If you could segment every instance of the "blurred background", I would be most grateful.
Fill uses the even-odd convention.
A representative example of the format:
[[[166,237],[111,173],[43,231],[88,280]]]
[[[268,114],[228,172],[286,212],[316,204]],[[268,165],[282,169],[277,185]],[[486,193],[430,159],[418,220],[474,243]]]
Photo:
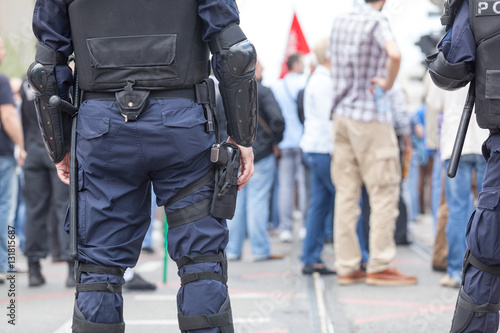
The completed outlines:
[[[337,15],[350,9],[362,0],[237,0],[241,18],[241,25],[247,36],[256,46],[259,59],[265,68],[263,83],[269,85],[279,78],[294,12],[297,17],[310,49],[322,38],[329,36],[332,19]],[[401,68],[398,79],[408,93],[410,109],[419,105],[422,94],[422,78],[425,73],[424,59],[426,54],[431,53],[443,31],[439,18],[442,13],[443,0],[387,0],[384,10],[390,21],[403,55]],[[31,27],[31,18],[35,0],[0,0],[0,35],[5,42],[8,53],[0,67],[0,71],[10,77],[22,77],[34,57],[35,41]]]

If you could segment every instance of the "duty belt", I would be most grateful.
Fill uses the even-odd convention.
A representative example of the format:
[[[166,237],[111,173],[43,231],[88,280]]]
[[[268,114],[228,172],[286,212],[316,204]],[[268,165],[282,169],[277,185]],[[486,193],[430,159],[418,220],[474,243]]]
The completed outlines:
[[[196,90],[194,86],[193,88],[180,89],[162,90],[150,90],[149,97],[157,99],[170,98],[185,98],[197,102],[196,94]],[[98,92],[86,91],[83,95],[83,100],[116,100],[115,92]]]
[[[101,92],[85,91],[83,95],[83,100],[116,100],[119,108],[126,121],[135,121],[147,105],[149,98],[159,99],[174,98],[184,98],[195,102],[204,106],[205,114],[207,120],[206,127],[207,132],[211,132],[215,130],[215,117],[214,113],[215,103],[215,87],[212,79],[208,78],[190,88],[161,90],[150,90],[134,89],[135,80],[128,80],[127,85],[122,91],[116,92]]]

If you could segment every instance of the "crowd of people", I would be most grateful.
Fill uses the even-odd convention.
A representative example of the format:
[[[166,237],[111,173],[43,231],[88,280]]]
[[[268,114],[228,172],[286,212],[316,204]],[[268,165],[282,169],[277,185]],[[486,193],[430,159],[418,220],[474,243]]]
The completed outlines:
[[[234,219],[228,220],[229,240],[226,250],[228,260],[241,260],[245,238],[249,239],[253,261],[282,259],[285,255],[271,250],[270,234],[277,228],[280,242],[292,242],[299,237],[303,242],[302,256],[303,274],[338,274],[338,284],[370,283],[376,285],[417,284],[417,278],[405,275],[390,265],[398,245],[411,243],[411,226],[422,214],[431,213],[435,222],[436,238],[432,268],[446,273],[440,283],[444,286],[459,288],[465,249],[465,230],[484,177],[485,165],[480,148],[488,134],[472,122],[456,178],[445,177],[460,114],[456,112],[465,102],[464,90],[451,93],[438,89],[430,82],[426,82],[426,93],[418,110],[410,110],[404,88],[397,80],[401,54],[387,20],[380,12],[385,1],[367,1],[360,9],[335,19],[332,35],[315,44],[310,71],[305,71],[304,55],[296,53],[287,58],[288,73],[269,87],[262,85],[262,64],[258,61],[256,71],[258,91],[258,123],[257,138],[253,144],[255,171],[249,183],[239,194]],[[68,262],[67,287],[75,287],[74,262],[68,256],[68,236],[64,227],[68,201],[68,186],[61,182],[45,150],[34,107],[34,94],[25,78],[8,80],[3,74],[0,78],[0,238],[0,273],[7,272],[6,225],[15,226],[19,246],[28,261],[29,287],[42,286],[45,282],[40,261],[50,255],[54,262]],[[336,267],[330,267],[322,258],[323,245],[334,242]],[[137,282],[137,289],[156,289],[132,270],[124,279]],[[143,245],[144,251],[152,253],[151,225]],[[219,102],[217,115],[221,125],[224,112]],[[0,62],[6,54],[0,39]],[[371,38],[360,38],[369,30]],[[156,210],[153,199],[152,222]],[[223,127],[221,137],[225,140]]]

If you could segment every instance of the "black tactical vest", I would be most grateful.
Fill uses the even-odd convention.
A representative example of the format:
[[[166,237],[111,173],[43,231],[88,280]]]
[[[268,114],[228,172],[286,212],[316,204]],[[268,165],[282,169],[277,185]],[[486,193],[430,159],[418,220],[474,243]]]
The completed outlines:
[[[500,129],[500,1],[482,0],[470,0],[470,20],[471,28],[474,34],[477,49],[476,54],[475,69],[476,93],[475,108],[478,125],[482,128],[494,129],[495,130]]]
[[[127,85],[127,81],[135,82],[134,89],[162,90],[188,88],[208,77],[210,72],[208,45],[202,41],[202,22],[197,13],[198,1],[192,0],[73,0],[68,7],[80,88],[86,91],[120,91]]]

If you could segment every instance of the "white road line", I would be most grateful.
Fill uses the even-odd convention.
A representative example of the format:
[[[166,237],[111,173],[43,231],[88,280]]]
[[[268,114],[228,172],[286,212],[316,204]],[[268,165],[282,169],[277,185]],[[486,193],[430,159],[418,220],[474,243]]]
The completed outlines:
[[[71,332],[72,318],[71,318],[68,320],[55,331],[52,333],[69,333]]]
[[[176,295],[137,295],[133,297],[135,301],[176,301]],[[271,299],[275,297],[265,294],[253,294],[251,293],[233,294],[230,293],[231,300],[235,300],[256,299]]]
[[[151,272],[155,271],[163,265],[163,263],[159,261],[149,261],[137,266],[135,269],[136,271],[141,273],[146,272]]]
[[[178,325],[177,319],[173,319],[171,320],[125,320],[125,324],[129,326],[149,325],[164,326],[174,325]],[[258,324],[267,323],[271,322],[271,318],[265,317],[254,318],[256,319],[246,318],[233,318],[233,323],[238,324]]]
[[[315,272],[313,275],[313,279],[316,297],[320,327],[321,333],[329,333],[328,316],[326,309],[325,302],[323,295],[323,282],[319,273]]]

